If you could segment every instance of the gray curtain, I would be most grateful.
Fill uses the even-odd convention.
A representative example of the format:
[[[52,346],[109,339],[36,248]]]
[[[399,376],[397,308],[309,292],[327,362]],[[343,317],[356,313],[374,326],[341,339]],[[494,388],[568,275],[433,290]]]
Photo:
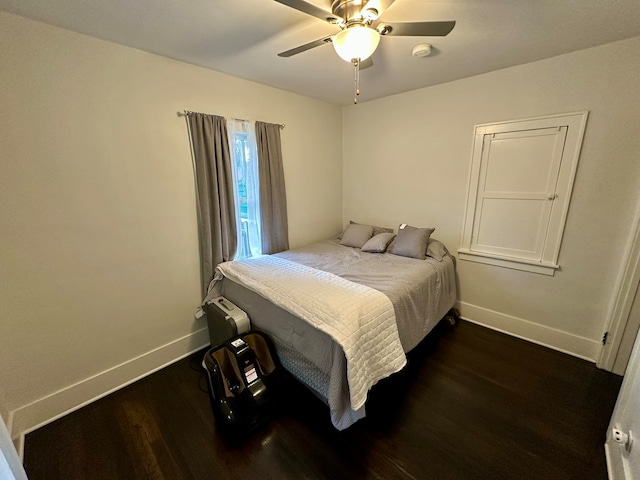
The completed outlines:
[[[289,249],[285,183],[282,156],[280,132],[280,125],[261,122],[255,122],[259,169],[262,248],[263,254],[270,254]]]
[[[198,113],[187,113],[187,121],[191,143],[196,187],[201,263],[201,282],[203,299],[213,276],[217,265],[222,262],[232,260],[237,249],[237,234],[233,190],[232,161],[229,149],[226,121],[223,117]]]

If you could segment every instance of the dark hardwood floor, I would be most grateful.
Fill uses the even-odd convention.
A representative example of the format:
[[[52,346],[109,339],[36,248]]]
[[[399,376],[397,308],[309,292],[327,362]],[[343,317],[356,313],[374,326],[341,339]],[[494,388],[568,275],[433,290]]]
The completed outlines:
[[[30,479],[229,479],[489,479],[607,479],[604,446],[605,434],[622,378],[600,370],[590,363],[463,321],[454,327],[440,326],[409,356],[409,363],[402,372],[381,382],[370,393],[367,418],[341,433],[331,427],[327,408],[305,389],[294,386],[280,414],[239,444],[232,444],[216,431],[208,397],[198,386],[205,386],[204,377],[195,369],[204,352],[181,361],[27,435],[25,446],[25,467]]]

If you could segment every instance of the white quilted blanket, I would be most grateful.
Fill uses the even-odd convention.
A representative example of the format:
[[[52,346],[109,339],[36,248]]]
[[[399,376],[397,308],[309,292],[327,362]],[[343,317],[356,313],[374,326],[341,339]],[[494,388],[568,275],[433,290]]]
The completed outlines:
[[[402,369],[406,363],[406,358],[399,338],[393,305],[386,295],[372,288],[346,280],[336,275],[272,256],[264,256],[240,261],[222,263],[217,268],[217,280],[224,276],[247,287],[275,304],[310,323],[333,338],[344,350],[347,363],[347,375],[352,409],[357,410],[365,404],[368,390],[380,380]]]

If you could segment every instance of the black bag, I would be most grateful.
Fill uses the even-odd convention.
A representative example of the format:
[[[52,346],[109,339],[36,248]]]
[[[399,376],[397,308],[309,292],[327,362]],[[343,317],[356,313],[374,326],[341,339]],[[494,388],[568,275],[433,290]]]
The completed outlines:
[[[284,380],[284,374],[269,338],[261,332],[249,332],[235,337],[207,351],[202,362],[208,377],[210,399],[217,427],[235,437],[244,435],[272,416],[276,409]]]

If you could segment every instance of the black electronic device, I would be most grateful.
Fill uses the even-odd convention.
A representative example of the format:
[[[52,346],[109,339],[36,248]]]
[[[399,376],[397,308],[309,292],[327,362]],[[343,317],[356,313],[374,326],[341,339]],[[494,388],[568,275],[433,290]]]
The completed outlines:
[[[231,339],[218,346],[207,351],[203,360],[203,364],[208,376],[211,405],[216,419],[216,425],[233,437],[240,437],[265,421],[275,412],[283,385],[284,374],[276,356],[270,340],[262,332],[249,332]]]

